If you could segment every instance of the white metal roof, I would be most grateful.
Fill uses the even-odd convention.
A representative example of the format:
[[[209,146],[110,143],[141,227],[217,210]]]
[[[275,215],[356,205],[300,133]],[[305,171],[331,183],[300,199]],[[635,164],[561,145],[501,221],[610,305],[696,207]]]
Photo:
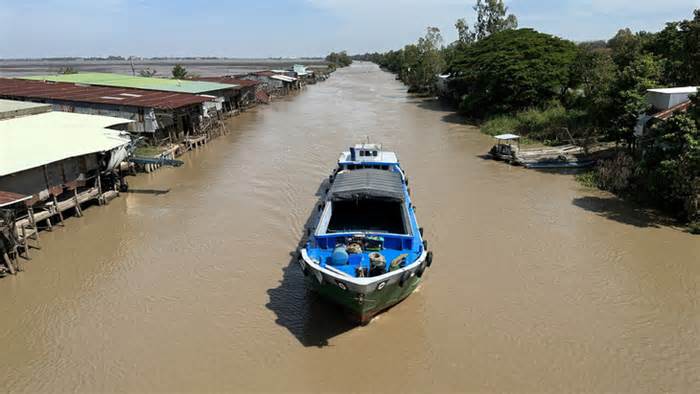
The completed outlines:
[[[499,140],[504,140],[519,139],[520,137],[520,136],[513,134],[508,133],[508,134],[497,135],[493,138],[495,138]]]
[[[0,176],[6,175],[33,168],[69,158],[97,152],[107,151],[126,144],[130,141],[127,137],[122,136],[120,131],[108,129],[106,127],[133,122],[132,120],[105,116],[57,112],[48,112],[39,114],[0,121]]]
[[[279,80],[287,82],[293,82],[297,80],[297,78],[287,76],[283,75],[271,75],[270,78]]]
[[[46,104],[30,102],[0,99],[0,120],[41,113],[51,111],[52,107],[50,104]]]
[[[689,86],[684,87],[663,88],[653,89],[646,90],[649,92],[667,94],[690,94],[697,93],[697,87]]]
[[[348,151],[342,152],[338,160],[341,163],[351,163],[368,162],[391,163],[398,163],[398,158],[394,152],[380,151],[378,152],[378,156],[369,156],[361,157],[357,154],[355,158],[355,162],[351,161],[351,153]]]

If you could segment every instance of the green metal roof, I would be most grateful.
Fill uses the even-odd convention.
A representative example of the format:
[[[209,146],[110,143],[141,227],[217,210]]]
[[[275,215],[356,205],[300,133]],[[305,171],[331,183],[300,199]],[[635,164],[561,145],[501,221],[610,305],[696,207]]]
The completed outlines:
[[[199,94],[220,90],[234,88],[238,86],[234,84],[225,84],[210,82],[170,79],[151,77],[144,77],[105,73],[79,73],[73,74],[22,77],[24,79],[72,83],[90,85],[115,87],[124,88],[132,88],[184,93]]]

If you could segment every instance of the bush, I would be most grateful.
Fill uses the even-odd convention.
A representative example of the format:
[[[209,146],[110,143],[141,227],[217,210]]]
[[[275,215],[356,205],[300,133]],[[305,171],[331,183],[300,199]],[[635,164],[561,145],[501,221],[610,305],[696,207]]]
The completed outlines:
[[[689,224],[688,229],[688,231],[692,234],[700,235],[700,221],[696,221]]]
[[[493,136],[505,133],[516,132],[520,125],[519,121],[516,117],[509,115],[502,115],[491,118],[487,121],[481,125],[481,131],[486,134]]]
[[[533,108],[519,112],[514,115],[499,115],[491,118],[482,124],[481,129],[485,134],[492,135],[496,135],[511,132],[518,134],[528,139],[540,141],[546,144],[555,144],[563,142],[568,142],[570,140],[567,128],[575,131],[579,128],[570,124],[579,122],[580,113],[576,111],[568,111],[558,104],[549,107],[544,110]]]
[[[628,154],[623,152],[619,152],[611,159],[601,161],[596,169],[596,176],[597,186],[603,189],[616,193],[629,192],[630,186],[632,182],[636,167],[634,159]]]

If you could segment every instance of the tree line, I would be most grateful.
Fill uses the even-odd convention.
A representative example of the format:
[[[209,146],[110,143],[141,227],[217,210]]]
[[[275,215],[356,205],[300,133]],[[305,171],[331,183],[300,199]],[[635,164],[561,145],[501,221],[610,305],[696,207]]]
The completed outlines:
[[[472,27],[464,17],[455,21],[458,39],[446,45],[438,28],[428,27],[424,36],[398,50],[353,56],[359,60],[369,60],[394,73],[414,92],[435,95],[442,83],[441,94],[455,103],[460,112],[480,123],[484,131],[497,132],[513,131],[532,139],[554,144],[573,139],[584,141],[616,141],[623,148],[615,159],[601,163],[594,175],[596,185],[620,194],[641,196],[687,219],[697,220],[700,189],[700,113],[695,99],[688,111],[675,114],[669,120],[655,124],[642,138],[636,138],[634,132],[640,116],[651,111],[646,99],[647,88],[700,85],[700,10],[695,10],[689,19],[670,22],[659,32],[634,32],[625,27],[609,40],[577,43],[528,28],[518,28],[518,21],[501,0],[477,0],[474,6],[476,17]]]

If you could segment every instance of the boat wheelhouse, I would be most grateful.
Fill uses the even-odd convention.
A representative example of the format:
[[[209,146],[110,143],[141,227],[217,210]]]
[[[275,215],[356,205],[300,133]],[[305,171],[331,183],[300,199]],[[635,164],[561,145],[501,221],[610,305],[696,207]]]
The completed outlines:
[[[408,181],[394,152],[383,151],[379,144],[359,144],[340,154],[337,167],[329,179],[330,185],[321,201],[318,214],[308,232],[308,239],[300,254],[299,263],[310,284],[318,293],[345,308],[355,320],[365,324],[375,315],[409,296],[420,282],[425,270],[432,263],[432,253],[427,251],[427,242],[422,239],[422,230],[418,225],[408,186]]]

